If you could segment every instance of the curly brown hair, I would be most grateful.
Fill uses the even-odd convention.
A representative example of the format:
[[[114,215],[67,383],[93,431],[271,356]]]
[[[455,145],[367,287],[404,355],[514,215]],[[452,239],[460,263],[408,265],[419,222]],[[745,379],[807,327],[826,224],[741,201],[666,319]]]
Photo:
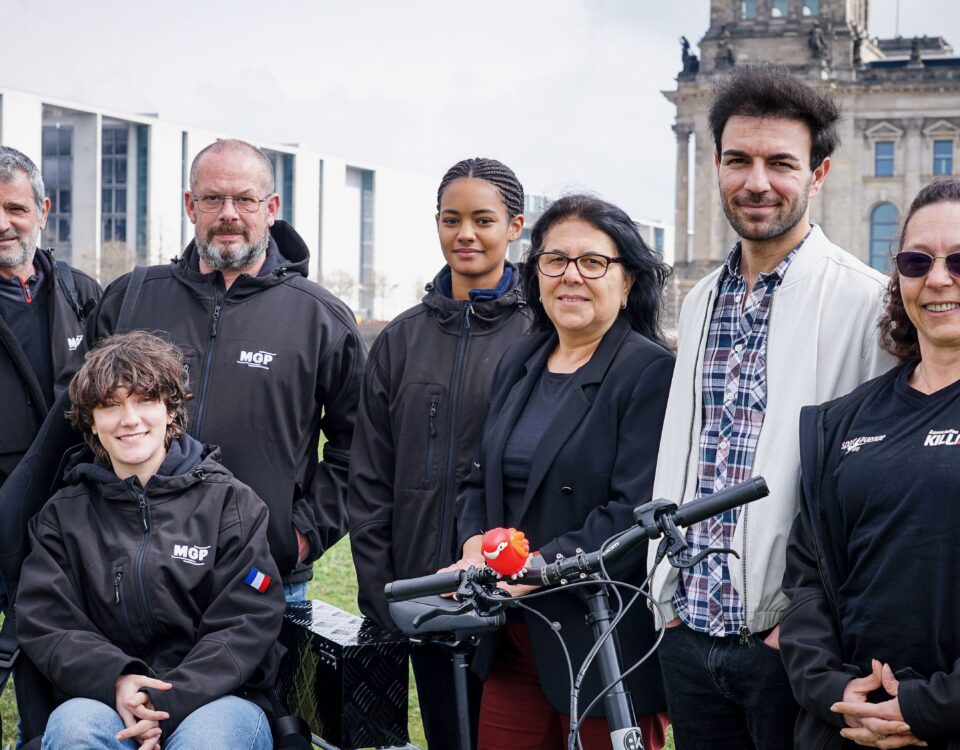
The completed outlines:
[[[65,413],[70,422],[83,433],[85,440],[99,460],[110,465],[110,458],[93,431],[93,409],[108,403],[116,389],[121,387],[162,401],[173,418],[166,431],[165,447],[185,432],[187,424],[186,404],[192,396],[186,389],[187,377],[181,354],[176,347],[158,336],[142,331],[133,331],[104,338],[87,354],[81,367],[71,380],[69,387],[71,406]]]
[[[919,359],[921,355],[920,350],[917,329],[907,315],[901,294],[899,273],[894,265],[885,300],[885,311],[879,323],[881,345],[888,352],[899,360]],[[960,202],[960,179],[952,178],[945,178],[935,180],[920,190],[911,204],[903,223],[898,242],[898,252],[903,249],[907,227],[917,211],[927,206],[943,202]]]

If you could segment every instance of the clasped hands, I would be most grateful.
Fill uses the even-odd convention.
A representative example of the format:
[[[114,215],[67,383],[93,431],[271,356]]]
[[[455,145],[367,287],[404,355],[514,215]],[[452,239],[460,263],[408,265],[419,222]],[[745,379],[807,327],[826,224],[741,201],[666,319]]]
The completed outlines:
[[[169,690],[173,686],[169,683],[140,674],[124,674],[117,678],[115,685],[115,707],[126,727],[115,736],[119,740],[132,739],[139,743],[139,750],[160,750],[161,729],[158,722],[169,718],[169,713],[155,709],[147,693],[141,691],[143,687],[160,690]]]
[[[873,659],[872,672],[869,676],[853,679],[845,686],[842,701],[831,705],[831,711],[842,715],[848,727],[841,730],[841,735],[859,745],[886,749],[913,746],[927,746],[927,744],[913,735],[900,710],[898,696],[899,682],[894,676],[890,666]],[[877,703],[870,703],[867,696],[881,688],[890,696],[889,700]]]

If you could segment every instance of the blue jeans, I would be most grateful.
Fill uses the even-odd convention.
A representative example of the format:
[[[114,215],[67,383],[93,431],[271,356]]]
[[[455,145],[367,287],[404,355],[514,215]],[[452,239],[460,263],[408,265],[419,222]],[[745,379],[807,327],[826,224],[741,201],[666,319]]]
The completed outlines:
[[[307,587],[307,581],[289,584],[283,586],[285,599],[287,603],[293,603],[306,601]]]
[[[681,624],[667,630],[658,650],[661,663],[665,690],[677,750],[780,750],[793,747],[793,731],[799,709],[791,690],[779,651],[764,644],[760,635],[751,635],[749,644],[743,644],[739,635],[716,637],[695,631]]]
[[[167,750],[272,750],[273,744],[269,724],[262,710],[254,704],[234,696],[225,696],[194,711],[181,723],[170,737],[161,737],[161,746]],[[60,705],[50,716],[41,746],[42,750],[135,750],[140,745],[132,740],[118,741],[114,735],[124,728],[122,720],[114,708],[98,701],[85,698],[74,698]]]

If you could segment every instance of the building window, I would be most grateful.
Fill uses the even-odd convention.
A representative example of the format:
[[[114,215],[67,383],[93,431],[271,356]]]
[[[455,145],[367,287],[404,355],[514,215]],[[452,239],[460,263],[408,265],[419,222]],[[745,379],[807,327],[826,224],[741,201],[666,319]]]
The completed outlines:
[[[880,177],[892,177],[894,174],[894,151],[895,143],[892,141],[879,141],[875,143],[875,176]]]
[[[787,16],[788,8],[788,0],[772,0],[770,14],[772,18],[784,18]]]
[[[661,227],[654,227],[653,233],[654,247],[653,249],[662,257],[664,252],[664,229]]]
[[[42,174],[47,195],[50,199],[51,205],[46,225],[43,231],[42,240],[44,246],[54,248],[62,259],[69,260],[71,253],[72,195],[72,161],[73,127],[42,126]]]
[[[360,241],[360,279],[359,312],[362,318],[372,318],[374,310],[374,303],[377,293],[375,277],[374,211],[375,191],[374,171],[362,170],[361,175],[361,218]]]
[[[802,15],[806,17],[818,16],[820,11],[820,0],[804,0],[802,10]]]
[[[741,18],[746,19],[752,19],[756,17],[756,0],[741,0]]]
[[[953,140],[935,140],[933,144],[933,175],[951,175],[953,172]]]
[[[283,167],[282,171],[281,200],[281,218],[289,223],[293,223],[294,195],[294,156],[291,154],[283,154],[282,159]]]
[[[147,234],[148,226],[147,216],[148,206],[148,164],[149,130],[148,125],[136,125],[136,132],[137,139],[136,146],[136,217],[137,221],[136,234],[137,257],[139,262],[147,263],[148,259],[148,238]]]
[[[898,223],[898,210],[892,203],[881,203],[875,207],[871,213],[870,226],[870,266],[883,272],[889,272],[891,268],[891,250],[897,237]]]
[[[101,200],[102,242],[127,242],[127,201],[129,130],[126,124],[104,125],[102,129],[102,153]]]

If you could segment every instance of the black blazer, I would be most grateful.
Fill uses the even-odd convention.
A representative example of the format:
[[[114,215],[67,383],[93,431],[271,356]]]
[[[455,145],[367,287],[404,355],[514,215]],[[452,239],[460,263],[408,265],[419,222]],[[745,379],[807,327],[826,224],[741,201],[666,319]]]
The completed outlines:
[[[604,337],[589,362],[582,367],[536,451],[521,508],[511,516],[521,518],[520,528],[545,559],[598,549],[606,538],[633,525],[632,508],[650,500],[659,443],[674,361],[670,353],[633,330],[621,315]],[[502,454],[506,443],[557,343],[556,333],[541,333],[519,339],[507,349],[494,377],[490,408],[483,430],[478,462],[462,487],[458,502],[458,538],[461,543],[484,530],[504,525]],[[564,658],[557,639],[537,616],[525,617],[545,694],[555,709],[568,714],[570,685]],[[561,631],[574,663],[574,675],[593,641],[584,617],[587,608],[571,593],[560,593],[528,602],[551,620],[561,622]],[[654,644],[653,620],[644,600],[638,600],[618,627],[624,669],[636,662]],[[646,715],[665,709],[658,659],[654,655],[628,679],[637,714]],[[633,552],[618,577],[637,586],[645,579],[646,545]],[[583,709],[601,687],[596,667],[591,667],[578,704]],[[480,645],[474,667],[484,677],[492,663],[494,642]],[[602,701],[591,715],[603,715]]]

